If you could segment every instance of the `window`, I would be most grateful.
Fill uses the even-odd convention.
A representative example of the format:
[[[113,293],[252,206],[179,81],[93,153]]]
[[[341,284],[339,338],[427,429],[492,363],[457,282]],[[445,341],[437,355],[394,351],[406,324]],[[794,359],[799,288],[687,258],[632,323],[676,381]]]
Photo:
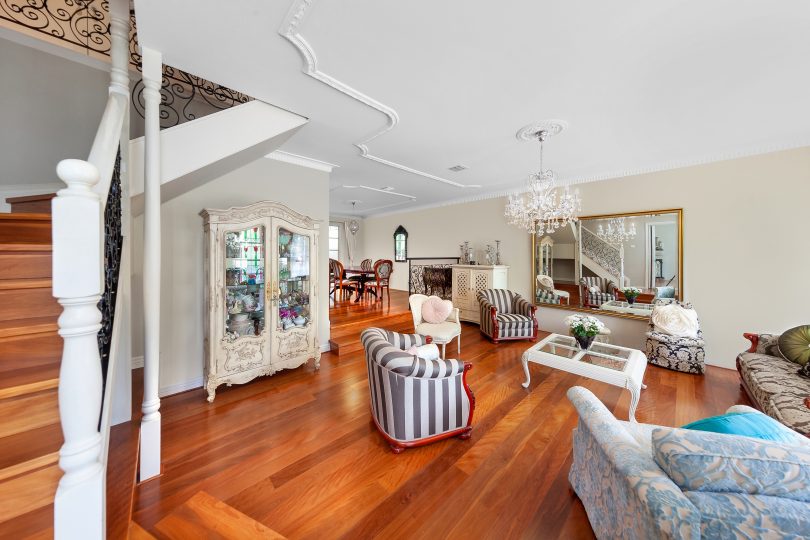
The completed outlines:
[[[339,260],[340,231],[340,226],[336,225],[330,224],[329,229],[329,258],[332,259]]]
[[[403,262],[407,260],[407,240],[408,234],[406,230],[400,225],[396,230],[394,234],[394,260],[397,262]]]

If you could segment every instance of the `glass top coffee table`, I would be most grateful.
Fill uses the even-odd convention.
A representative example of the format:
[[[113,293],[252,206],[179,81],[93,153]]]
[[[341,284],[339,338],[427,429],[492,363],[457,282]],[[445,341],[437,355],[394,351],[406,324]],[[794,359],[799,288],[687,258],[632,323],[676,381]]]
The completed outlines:
[[[608,344],[594,342],[587,351],[581,350],[573,337],[556,334],[551,334],[530,348],[523,354],[521,359],[526,378],[522,386],[528,389],[530,382],[530,375],[527,362],[532,362],[628,389],[632,395],[629,411],[629,419],[634,422],[641,389],[646,387],[642,382],[647,363],[646,356],[639,350]]]

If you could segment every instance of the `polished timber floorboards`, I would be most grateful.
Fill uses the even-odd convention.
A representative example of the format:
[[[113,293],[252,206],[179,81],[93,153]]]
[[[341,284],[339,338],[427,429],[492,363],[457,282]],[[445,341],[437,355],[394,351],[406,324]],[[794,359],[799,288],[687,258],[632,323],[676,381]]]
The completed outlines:
[[[564,392],[574,384],[591,388],[620,419],[628,416],[629,392],[531,363],[532,383],[527,391],[520,386],[524,379],[519,359],[529,342],[507,342],[496,346],[483,339],[475,325],[464,325],[460,358],[473,364],[468,379],[477,399],[471,440],[452,439],[394,455],[370,421],[366,371],[362,351],[323,355],[319,372],[310,363],[305,367],[218,391],[214,404],[208,404],[201,388],[163,399],[163,475],[137,487],[131,532],[133,538],[388,538],[593,538],[584,509],[570,488],[567,477],[571,461],[571,433],[578,419]],[[704,378],[649,366],[636,417],[642,422],[676,426],[706,416],[721,413],[733,403],[747,403],[734,371],[710,367]],[[406,294],[392,290],[391,303],[341,301],[331,308],[332,335],[348,344],[368,325],[410,330]]]

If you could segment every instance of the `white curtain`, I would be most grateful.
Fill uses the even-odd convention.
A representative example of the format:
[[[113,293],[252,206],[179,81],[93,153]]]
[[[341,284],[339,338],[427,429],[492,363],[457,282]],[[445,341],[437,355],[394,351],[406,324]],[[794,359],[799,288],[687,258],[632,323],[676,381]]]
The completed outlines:
[[[346,239],[347,253],[349,260],[349,266],[354,266],[353,260],[354,252],[354,248],[353,244],[355,240],[355,235],[352,235],[350,230],[348,221],[343,221],[344,231],[344,235]]]

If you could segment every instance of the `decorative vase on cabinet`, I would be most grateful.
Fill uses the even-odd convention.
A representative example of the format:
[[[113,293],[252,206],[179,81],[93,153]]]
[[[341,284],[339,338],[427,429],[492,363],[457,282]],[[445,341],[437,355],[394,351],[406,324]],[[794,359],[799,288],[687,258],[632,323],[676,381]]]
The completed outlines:
[[[204,221],[205,249],[206,314],[204,333],[205,383],[209,403],[214,400],[216,389],[221,384],[245,383],[259,376],[270,375],[281,369],[297,368],[312,358],[319,369],[320,351],[318,339],[317,286],[318,221],[298,213],[281,204],[270,202],[258,202],[244,207],[234,207],[226,210],[206,209],[200,213]]]

